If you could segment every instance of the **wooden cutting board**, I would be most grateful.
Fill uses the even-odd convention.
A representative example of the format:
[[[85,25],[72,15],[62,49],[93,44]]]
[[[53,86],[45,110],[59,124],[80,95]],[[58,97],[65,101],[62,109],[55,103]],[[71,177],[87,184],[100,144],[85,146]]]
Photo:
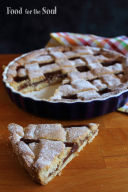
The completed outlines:
[[[128,118],[127,114],[116,112],[111,113],[103,116],[92,119],[80,121],[58,121],[49,119],[39,118],[27,113],[20,109],[14,104],[10,100],[4,88],[1,77],[0,86],[0,192],[11,192],[9,191],[18,192],[85,192],[128,192]],[[89,122],[95,122],[100,123],[100,129],[99,134],[91,144],[88,144],[80,154],[80,155],[67,165],[67,166],[63,171],[61,176],[58,176],[46,186],[41,186],[32,181],[30,176],[27,173],[21,166],[18,161],[15,155],[13,155],[11,146],[9,142],[8,137],[7,125],[12,122],[14,122],[23,125],[23,126],[32,123],[55,123],[59,122],[65,125],[76,124],[83,124]],[[7,65],[9,61],[19,55],[0,55],[0,65]]]

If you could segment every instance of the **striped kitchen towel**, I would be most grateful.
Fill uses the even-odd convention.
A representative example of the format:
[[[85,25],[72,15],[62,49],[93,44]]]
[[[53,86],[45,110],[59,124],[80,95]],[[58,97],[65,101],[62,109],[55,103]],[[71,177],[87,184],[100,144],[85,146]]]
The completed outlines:
[[[106,49],[115,50],[127,56],[128,56],[128,37],[124,36],[120,36],[112,38],[101,37],[99,36],[87,34],[87,35],[82,34],[78,34],[65,32],[61,32],[57,33],[51,33],[50,36],[56,41],[60,44],[65,45],[87,45],[95,47],[106,48]]]
[[[59,32],[55,33],[52,33],[50,34],[51,38],[47,45],[48,46],[63,45],[68,45],[66,46],[73,45],[86,45],[94,47],[106,48],[107,49],[114,50],[123,54],[126,56],[128,56],[128,37],[126,36],[120,36],[112,38],[102,37],[90,34],[80,34],[65,32]],[[128,103],[124,106],[122,107],[118,109],[118,110],[122,112],[127,112],[128,114]]]

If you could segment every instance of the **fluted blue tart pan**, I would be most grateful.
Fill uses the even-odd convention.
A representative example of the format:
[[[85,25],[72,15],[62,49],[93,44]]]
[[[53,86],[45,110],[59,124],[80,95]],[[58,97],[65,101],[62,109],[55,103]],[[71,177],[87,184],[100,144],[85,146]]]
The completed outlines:
[[[64,102],[51,102],[43,100],[36,100],[32,98],[26,96],[22,96],[22,95],[16,92],[14,92],[4,83],[9,96],[14,103],[19,107],[23,109],[28,112],[38,116],[51,118],[58,119],[68,119],[66,120],[75,119],[82,119],[91,118],[115,111],[118,108],[122,107],[128,100],[128,90],[126,90],[119,94],[115,96],[112,96],[106,99],[98,100],[83,102],[74,102],[70,103]]]
[[[18,106],[28,112],[38,116],[51,118],[60,119],[69,119],[67,120],[73,119],[78,120],[76,119],[81,119],[92,118],[98,116],[104,115],[104,114],[112,112],[123,106],[128,100],[128,89],[122,89],[122,91],[120,91],[113,95],[109,95],[108,97],[104,98],[98,98],[93,100],[85,101],[79,101],[75,100],[71,102],[69,101],[58,101],[60,102],[54,101],[49,101],[45,99],[41,99],[32,97],[17,91],[12,87],[10,85],[6,80],[6,74],[9,66],[13,64],[13,62],[14,62],[21,57],[24,57],[26,54],[23,55],[15,59],[11,62],[9,64],[5,69],[3,73],[3,82],[8,93],[8,94],[13,102]]]

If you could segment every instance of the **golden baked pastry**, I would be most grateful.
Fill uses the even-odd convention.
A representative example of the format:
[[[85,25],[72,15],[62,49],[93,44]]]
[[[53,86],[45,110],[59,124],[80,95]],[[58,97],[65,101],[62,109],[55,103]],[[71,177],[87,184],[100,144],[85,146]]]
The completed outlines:
[[[111,95],[115,95],[124,90],[128,88],[127,73],[127,58],[120,54],[114,51],[86,46],[73,46],[69,47],[59,46],[61,47],[46,48],[31,52],[20,57],[14,60],[6,69],[6,75],[5,82],[9,84],[13,89],[21,93],[27,93],[40,90],[51,85],[59,84],[52,95],[47,99],[50,101],[82,101],[105,98]]]
[[[82,126],[78,125],[63,126],[60,124],[31,124],[26,127],[23,127],[19,125],[13,123],[8,125],[8,127],[10,134],[10,140],[14,151],[18,157],[20,162],[30,174],[34,180],[43,185],[47,184],[50,181],[57,175],[61,175],[60,174],[62,170],[83,148],[86,144],[91,142],[98,133],[98,124],[91,123]]]

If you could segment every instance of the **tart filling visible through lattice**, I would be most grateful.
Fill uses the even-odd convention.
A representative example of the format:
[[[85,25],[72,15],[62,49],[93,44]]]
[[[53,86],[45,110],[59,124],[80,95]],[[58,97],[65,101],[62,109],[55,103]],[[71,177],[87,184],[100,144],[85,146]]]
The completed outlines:
[[[98,133],[98,124],[90,123],[86,125],[80,126],[82,125],[77,125],[63,126],[60,124],[42,124],[34,125],[36,124],[31,124],[23,128],[21,125],[13,124],[9,124],[8,128],[10,132],[10,139],[14,151],[17,155],[21,164],[25,167],[34,180],[44,185],[46,184],[56,176],[60,174],[62,170],[83,148],[86,144],[91,142]]]
[[[128,89],[128,81],[127,76],[128,72],[127,61],[126,57],[114,51],[86,46],[77,46],[67,47],[59,46],[61,47],[46,48],[31,52],[22,56],[11,63],[8,67],[6,74],[5,82],[7,83],[17,91],[22,93],[27,94],[34,91],[39,91],[43,90],[47,87],[51,86],[56,85],[56,88],[48,98],[44,98],[51,101],[82,101],[91,100],[99,98],[105,98],[111,95],[115,95],[123,90]],[[48,92],[51,90],[49,88]]]

